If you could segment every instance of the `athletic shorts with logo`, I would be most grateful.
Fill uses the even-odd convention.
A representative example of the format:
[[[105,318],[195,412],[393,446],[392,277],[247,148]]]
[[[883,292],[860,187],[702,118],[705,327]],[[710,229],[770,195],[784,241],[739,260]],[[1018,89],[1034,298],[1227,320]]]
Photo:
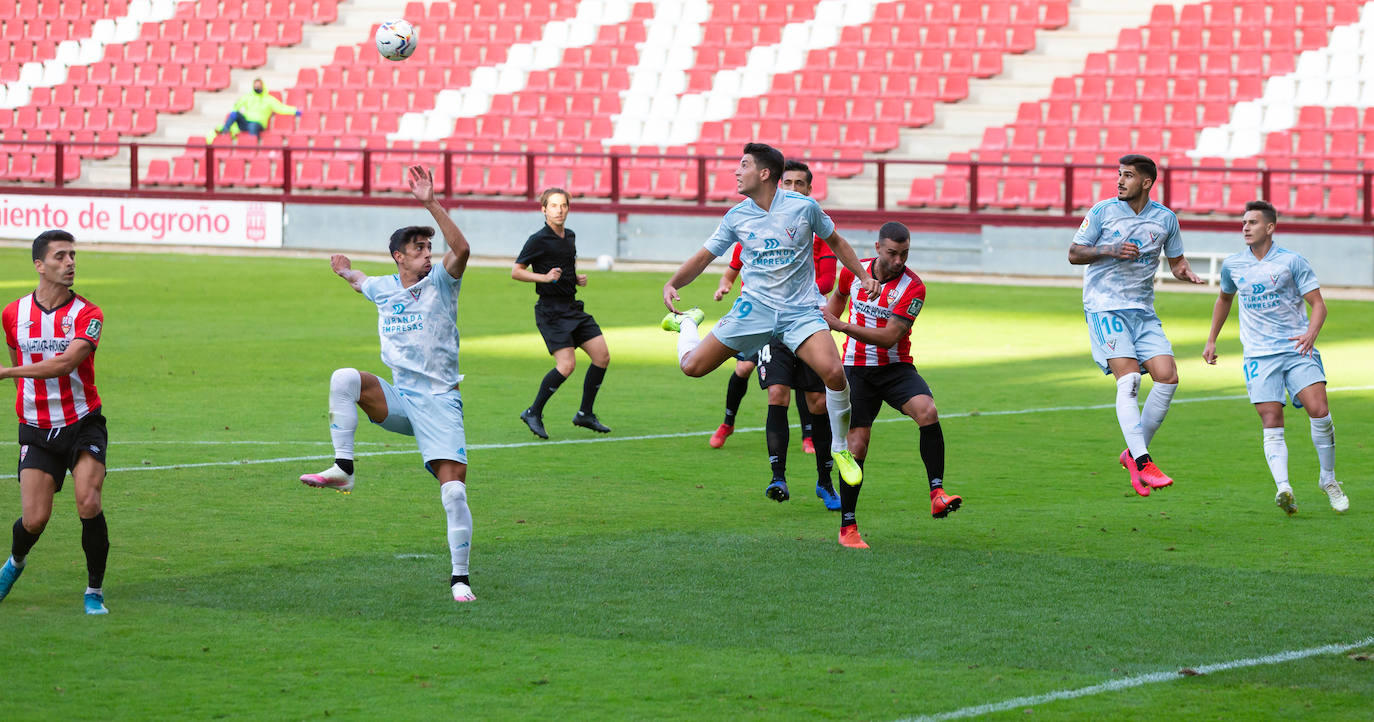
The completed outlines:
[[[759,386],[764,389],[774,385],[782,385],[808,392],[821,392],[825,390],[823,382],[815,371],[797,357],[794,352],[778,339],[774,338],[769,344],[760,348],[757,355]]]
[[[911,363],[892,363],[879,366],[844,366],[849,385],[852,410],[850,428],[870,427],[877,416],[884,402],[900,412],[903,406],[914,397],[923,395],[933,397],[933,392]]]
[[[579,300],[567,301],[552,301],[542,298],[534,307],[536,324],[550,354],[561,348],[579,347],[588,341],[602,335],[602,331],[592,316],[584,311],[583,302]]]
[[[432,474],[436,474],[431,462],[445,459],[467,464],[462,398],[457,388],[438,394],[397,388],[378,377],[387,404],[388,416],[378,425],[389,431],[415,437],[426,469]]]
[[[73,424],[59,428],[45,429],[22,423],[18,427],[18,440],[20,447],[18,467],[20,474],[26,469],[37,469],[50,474],[55,481],[57,491],[62,490],[67,472],[74,468],[81,453],[88,454],[101,463],[105,464],[108,439],[106,420],[98,407]]]
[[[1281,404],[1285,403],[1285,394],[1292,399],[1294,407],[1301,409],[1302,405],[1298,399],[1298,393],[1312,384],[1327,382],[1319,353],[1314,349],[1309,357],[1295,351],[1284,353],[1242,358],[1248,396],[1252,403],[1277,402]]]
[[[1135,309],[1124,309],[1112,311],[1085,312],[1085,319],[1088,325],[1093,359],[1105,374],[1111,374],[1108,360],[1114,358],[1132,358],[1142,364],[1152,358],[1162,355],[1173,356],[1171,344],[1163,333],[1161,321],[1154,312]]]
[[[829,330],[818,306],[777,310],[741,296],[736,299],[729,312],[716,323],[711,332],[723,345],[747,357],[753,355],[777,336],[789,350],[794,351],[804,341],[816,332]]]

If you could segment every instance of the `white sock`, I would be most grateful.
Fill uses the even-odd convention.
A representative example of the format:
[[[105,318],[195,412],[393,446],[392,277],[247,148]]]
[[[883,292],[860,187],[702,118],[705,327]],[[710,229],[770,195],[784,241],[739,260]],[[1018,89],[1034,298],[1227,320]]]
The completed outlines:
[[[825,389],[827,411],[832,433],[832,453],[847,451],[847,435],[850,429],[851,413],[850,391],[847,383],[844,389],[837,391],[829,388]]]
[[[1169,409],[1170,404],[1178,385],[1174,384],[1154,383],[1141,412],[1141,424],[1145,445],[1148,447],[1163,421]]]
[[[358,411],[357,404],[360,398],[361,386],[361,377],[359,372],[352,368],[341,368],[333,372],[330,382],[329,407],[330,433],[334,448],[335,458],[352,460],[354,456],[354,439],[358,423]]]
[[[1148,453],[1142,427],[1140,410],[1138,406],[1138,393],[1141,377],[1140,373],[1129,373],[1117,379],[1116,409],[1118,421],[1132,458],[1138,458]]]
[[[1320,475],[1323,480],[1334,478],[1334,427],[1330,413],[1323,417],[1310,419],[1311,431],[1311,437],[1317,453],[1320,469]]]
[[[103,595],[103,588],[93,588],[88,586],[83,594],[99,594]]]
[[[468,506],[464,482],[454,480],[441,484],[441,498],[447,517],[447,533],[451,554],[453,575],[467,575],[472,534],[472,517]]]
[[[689,317],[684,316],[680,322],[680,331],[678,341],[678,354],[680,365],[685,358],[690,353],[699,345],[700,341],[699,331],[696,322]]]
[[[16,557],[11,555],[9,559],[14,566],[18,569],[22,569],[26,563],[26,557]]]
[[[1286,447],[1284,427],[1276,427],[1272,428],[1264,428],[1262,433],[1264,454],[1272,475],[1277,487],[1281,488],[1289,485],[1288,472],[1288,452]]]

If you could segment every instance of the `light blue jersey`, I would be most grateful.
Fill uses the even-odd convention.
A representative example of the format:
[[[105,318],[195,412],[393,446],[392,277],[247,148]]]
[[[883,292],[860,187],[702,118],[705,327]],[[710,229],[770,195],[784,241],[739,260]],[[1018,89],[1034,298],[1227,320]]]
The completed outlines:
[[[780,311],[804,307],[816,308],[825,301],[816,287],[812,245],[814,235],[826,240],[834,233],[834,223],[813,199],[798,193],[779,189],[769,210],[765,211],[751,199],[746,198],[729,211],[704,247],[716,256],[722,256],[736,241],[742,245],[742,298]]]
[[[367,278],[361,288],[364,296],[375,303],[379,312],[378,329],[381,345],[381,359],[393,371],[393,384],[400,390],[437,394],[446,393],[460,382],[459,363],[459,334],[456,323],[457,301],[461,280],[453,278],[441,263],[435,263],[427,276],[408,288],[402,287],[398,274]]]
[[[1223,293],[1238,295],[1240,302],[1240,334],[1244,357],[1255,357],[1294,351],[1295,343],[1288,339],[1307,333],[1308,319],[1303,297],[1320,286],[1308,261],[1297,253],[1272,245],[1263,259],[1256,259],[1249,248],[1226,258],[1221,266],[1220,285]]]
[[[1083,299],[1085,313],[1132,309],[1154,312],[1154,279],[1161,251],[1168,259],[1184,255],[1176,214],[1162,204],[1150,201],[1138,215],[1125,201],[1110,199],[1097,203],[1088,213],[1074,237],[1073,243],[1093,247],[1123,242],[1135,243],[1141,250],[1136,259],[1101,258],[1087,265],[1084,276]]]

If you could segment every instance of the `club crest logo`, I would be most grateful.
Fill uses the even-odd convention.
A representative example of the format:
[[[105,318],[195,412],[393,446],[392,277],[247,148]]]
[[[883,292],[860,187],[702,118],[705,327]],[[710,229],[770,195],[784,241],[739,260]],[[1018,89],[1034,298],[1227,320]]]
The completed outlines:
[[[72,317],[62,317],[60,324],[61,328],[61,332],[64,336],[69,334],[73,325]]]
[[[1113,339],[1113,340],[1107,341],[1103,344],[1110,350],[1114,350],[1117,344],[1117,340]]]
[[[22,462],[25,458],[27,454],[29,447],[28,445],[21,445],[20,454],[20,461]]]
[[[785,230],[790,240],[794,240],[798,229],[797,227],[789,227],[784,229]]]
[[[1279,282],[1278,276],[1271,274],[1269,277],[1272,284],[1277,286]]]
[[[413,299],[418,301],[420,297],[423,288],[416,287],[409,290],[409,292]]]

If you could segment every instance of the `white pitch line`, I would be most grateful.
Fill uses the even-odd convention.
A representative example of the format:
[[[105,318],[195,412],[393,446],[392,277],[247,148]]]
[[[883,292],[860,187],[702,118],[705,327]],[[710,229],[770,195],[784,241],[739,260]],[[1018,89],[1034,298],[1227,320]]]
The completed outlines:
[[[546,440],[521,442],[469,445],[470,450],[504,449],[637,441],[708,436],[713,430],[701,431],[580,439]],[[107,469],[107,473],[185,469],[232,466],[242,466],[332,459],[333,455],[307,455],[275,458],[116,467]],[[1002,416],[1052,412],[1097,410],[1114,408],[1116,404],[1047,407],[1013,410],[976,411],[942,414],[943,418],[969,418],[983,416]],[[1173,404],[1248,399],[1245,395],[1216,396],[1174,399]],[[393,450],[357,453],[356,457],[368,457],[419,453],[413,449],[397,449]],[[1329,393],[1352,391],[1374,390],[1374,385],[1328,388]],[[905,416],[875,420],[874,424],[907,421]],[[762,432],[764,427],[736,428],[735,433]],[[0,480],[16,479],[16,474],[0,475]]]
[[[968,707],[939,714],[903,718],[898,722],[936,722],[980,716],[1025,707],[1034,707],[1056,701],[1119,691],[1145,685],[1176,680],[1184,677],[1180,670],[1165,672],[1159,672],[1117,679],[1085,687],[1011,699],[1000,702]],[[1264,656],[1200,666],[1191,668],[1200,675],[1258,666],[1274,665],[1321,655],[1336,654],[1359,648],[1374,645],[1374,635],[1350,644],[1333,644],[1299,650],[1292,650]]]

